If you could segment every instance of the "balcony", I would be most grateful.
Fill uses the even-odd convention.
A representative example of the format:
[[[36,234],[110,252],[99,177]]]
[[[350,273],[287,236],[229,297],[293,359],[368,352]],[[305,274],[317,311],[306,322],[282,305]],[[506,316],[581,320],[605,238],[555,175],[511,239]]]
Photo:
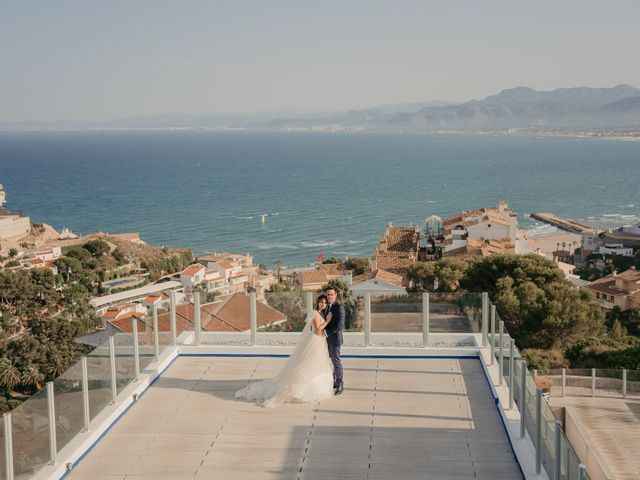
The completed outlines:
[[[326,401],[267,409],[232,398],[235,392],[251,381],[273,376],[287,359],[298,332],[260,332],[255,295],[250,296],[249,332],[210,332],[203,329],[199,296],[195,296],[193,330],[177,331],[174,303],[168,306],[171,321],[167,332],[158,328],[157,313],[151,320],[133,319],[131,333],[118,333],[35,396],[4,417],[0,430],[3,451],[1,479],[102,479],[185,478],[326,479],[330,478],[545,479],[570,479],[589,478],[548,407],[486,295],[439,296],[426,294],[415,296],[366,296],[358,301],[350,314],[354,330],[344,333],[345,394]],[[304,317],[311,304],[309,295],[301,294],[297,302],[287,298],[267,298],[268,304],[288,314]],[[394,318],[399,331],[388,331]]]

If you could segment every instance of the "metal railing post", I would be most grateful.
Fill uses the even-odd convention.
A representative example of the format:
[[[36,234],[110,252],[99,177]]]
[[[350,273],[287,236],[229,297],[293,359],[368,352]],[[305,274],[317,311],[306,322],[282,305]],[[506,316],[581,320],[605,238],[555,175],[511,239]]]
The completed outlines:
[[[90,417],[89,391],[88,382],[88,368],[87,359],[86,355],[81,357],[82,381],[83,410],[83,423],[85,432],[89,431]]]
[[[132,323],[133,345],[134,365],[135,381],[138,381],[140,377],[140,365],[139,344],[138,319],[133,316]]]
[[[562,368],[562,374],[561,393],[561,397],[563,398],[565,397],[566,381],[566,368]]]
[[[365,292],[364,299],[365,299],[364,312],[364,319],[365,347],[370,346],[371,342],[371,295],[369,292]]]
[[[194,292],[193,298],[194,310],[194,343],[196,346],[200,346],[201,336],[201,312],[200,307],[201,301],[199,292]]]
[[[513,409],[514,405],[514,398],[515,392],[514,383],[515,365],[514,366],[515,359],[515,340],[511,339],[510,343],[509,358],[510,358],[509,362],[509,409]]]
[[[594,368],[592,368],[591,377],[591,384],[592,382],[591,389],[591,396],[594,397],[595,397],[596,385],[596,369]]]
[[[499,372],[499,385],[503,385],[504,381],[503,366],[503,351],[504,343],[503,339],[504,335],[504,322],[500,320],[499,325],[499,343],[498,352],[499,358],[498,357]]]
[[[488,340],[487,335],[488,337],[488,319],[489,305],[488,292],[482,292],[482,322],[481,326],[482,336],[482,346],[487,347]]]
[[[579,463],[579,471],[578,480],[586,480],[587,478],[587,469],[586,465],[581,463],[580,465]]]
[[[50,465],[55,465],[57,460],[57,449],[56,426],[55,406],[54,387],[53,382],[47,382],[46,386],[49,423],[49,443]]]
[[[561,480],[561,468],[562,464],[561,461],[562,455],[561,448],[561,444],[562,426],[560,421],[556,419],[555,424],[556,429],[555,430],[555,480]]]
[[[170,293],[170,319],[171,341],[174,347],[177,343],[177,328],[176,324],[177,320],[177,315],[176,311],[177,305],[177,299],[176,292],[172,290]]]
[[[493,365],[495,362],[495,321],[496,307],[492,303],[491,307],[490,320],[490,328],[491,332],[490,342],[491,352],[490,365]]]
[[[313,292],[308,291],[310,292],[306,292],[305,297],[306,295],[306,315],[308,319],[313,313],[314,309]]]
[[[535,451],[535,457],[536,475],[541,473],[542,433],[542,393],[540,388],[536,388],[536,428]]]
[[[526,401],[526,393],[527,395],[526,386],[526,382],[527,366],[525,361],[523,360],[521,364],[521,381],[520,404],[520,438],[525,438],[525,423]]]
[[[430,303],[429,292],[422,293],[422,316],[423,338],[423,347],[428,346],[429,333],[430,325]]]
[[[159,334],[158,321],[157,306],[153,304],[153,319],[152,317],[153,324],[153,328],[154,350],[154,358],[157,363],[159,359],[160,350],[159,345]]]
[[[5,476],[6,480],[14,480],[14,469],[12,435],[12,428],[11,413],[9,412],[3,415],[4,427],[4,446],[5,468]]]
[[[109,349],[110,367],[111,389],[111,399],[113,404],[115,404],[117,400],[117,384],[116,369],[115,350],[114,337],[109,337]]]
[[[627,392],[627,370],[625,369],[623,369],[622,374],[622,394],[623,398],[626,398]]]
[[[255,291],[251,291],[249,296],[250,304],[250,345],[255,346],[257,342],[257,304],[256,295]]]

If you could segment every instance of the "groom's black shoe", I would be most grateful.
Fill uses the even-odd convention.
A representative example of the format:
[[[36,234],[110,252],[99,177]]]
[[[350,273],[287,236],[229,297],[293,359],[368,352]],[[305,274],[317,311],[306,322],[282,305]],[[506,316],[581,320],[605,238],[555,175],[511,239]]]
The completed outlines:
[[[335,388],[334,393],[337,396],[342,394],[344,390],[342,383]]]

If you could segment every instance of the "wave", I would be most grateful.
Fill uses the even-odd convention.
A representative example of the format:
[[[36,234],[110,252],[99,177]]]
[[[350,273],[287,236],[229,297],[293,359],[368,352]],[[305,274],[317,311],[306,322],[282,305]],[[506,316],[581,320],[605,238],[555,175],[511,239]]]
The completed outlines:
[[[352,245],[359,244],[367,243],[367,240],[349,240],[348,243]]]
[[[268,244],[256,245],[256,248],[262,250],[284,249],[287,250],[297,250],[298,248],[297,246],[289,244],[284,244],[279,243],[275,244]]]
[[[301,242],[302,247],[319,247],[334,246],[339,244],[341,242],[338,240],[334,241],[328,242],[320,242],[322,241],[314,242]]]
[[[238,216],[240,217],[235,217],[236,219],[243,220],[247,220],[254,219],[254,216]]]

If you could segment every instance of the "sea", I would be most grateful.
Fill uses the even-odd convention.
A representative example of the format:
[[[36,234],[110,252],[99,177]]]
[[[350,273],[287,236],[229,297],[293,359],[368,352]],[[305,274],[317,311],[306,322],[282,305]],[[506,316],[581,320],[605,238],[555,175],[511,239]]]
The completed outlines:
[[[217,251],[251,252],[257,261],[270,268],[277,259],[290,268],[313,264],[316,258],[370,256],[387,224],[421,226],[432,213],[443,217],[465,209],[494,205],[505,199],[518,214],[519,224],[533,236],[552,233],[554,228],[533,221],[527,214],[540,210],[602,227],[613,227],[640,222],[640,142],[603,139],[446,134],[208,131],[157,131],[0,132],[0,180],[7,192],[8,206],[57,229],[68,228],[79,235],[97,232],[139,232],[145,242],[157,245],[190,247],[198,254]]]

